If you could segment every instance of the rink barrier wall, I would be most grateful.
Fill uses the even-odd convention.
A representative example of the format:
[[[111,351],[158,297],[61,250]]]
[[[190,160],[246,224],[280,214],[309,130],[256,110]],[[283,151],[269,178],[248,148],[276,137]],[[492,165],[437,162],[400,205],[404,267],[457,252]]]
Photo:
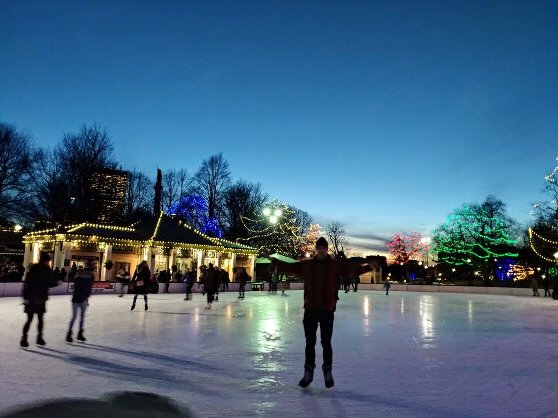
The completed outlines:
[[[408,292],[421,292],[460,293],[502,295],[525,296],[531,296],[533,291],[529,288],[486,287],[468,286],[448,286],[426,285],[392,284],[389,292],[407,291]],[[0,282],[0,297],[21,297],[23,282]],[[64,282],[50,289],[49,295],[62,295],[72,293],[73,283]],[[120,293],[120,283],[114,283],[114,285],[100,288],[93,289],[95,294],[104,293]],[[359,283],[358,290],[385,291],[382,284]],[[185,293],[186,285],[183,283],[170,283],[169,288],[169,293]],[[303,290],[303,283],[299,282],[290,282],[288,290]],[[239,287],[239,283],[229,283],[228,292],[237,292]],[[193,285],[192,293],[201,293],[202,287],[197,283]],[[160,282],[159,287],[159,293],[163,293],[166,285]],[[245,288],[246,291],[253,291],[250,281]],[[268,283],[264,283],[263,291],[269,291]],[[113,282],[95,282],[108,284]]]

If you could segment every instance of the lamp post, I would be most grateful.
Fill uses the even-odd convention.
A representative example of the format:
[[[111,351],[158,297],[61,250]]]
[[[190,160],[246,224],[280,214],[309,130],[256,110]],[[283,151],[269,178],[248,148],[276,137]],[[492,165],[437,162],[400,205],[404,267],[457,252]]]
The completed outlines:
[[[275,224],[279,221],[279,219],[282,215],[282,211],[279,209],[272,210],[271,208],[267,207],[266,206],[263,210],[264,215],[270,223],[274,225]]]
[[[422,244],[423,244],[423,248],[426,249],[426,258],[424,266],[425,270],[425,280],[427,280],[428,276],[428,262],[429,262],[428,258],[429,252],[429,248],[431,241],[431,237],[427,236],[420,238],[421,245]]]
[[[282,213],[281,209],[273,209],[269,207],[265,207],[263,210],[263,214],[266,219],[272,226],[276,225],[279,221],[279,219],[282,215]]]

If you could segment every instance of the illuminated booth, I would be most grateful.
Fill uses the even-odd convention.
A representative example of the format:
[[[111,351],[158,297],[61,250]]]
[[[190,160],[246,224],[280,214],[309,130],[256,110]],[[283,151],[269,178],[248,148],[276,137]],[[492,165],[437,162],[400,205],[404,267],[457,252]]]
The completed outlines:
[[[135,225],[129,227],[87,223],[83,223],[67,227],[64,231],[55,229],[31,232],[24,236],[24,266],[26,270],[30,264],[37,262],[41,251],[50,253],[53,267],[65,268],[68,272],[74,264],[78,267],[92,266],[97,275],[96,280],[106,281],[116,279],[118,275],[125,273],[132,275],[137,265],[143,260],[147,260],[152,272],[171,269],[174,264],[183,273],[189,270],[197,271],[199,277],[199,268],[210,263],[227,271],[233,281],[233,267],[245,267],[251,276],[253,276],[257,250],[249,246],[207,236],[184,222],[161,212],[158,217],[149,217]]]

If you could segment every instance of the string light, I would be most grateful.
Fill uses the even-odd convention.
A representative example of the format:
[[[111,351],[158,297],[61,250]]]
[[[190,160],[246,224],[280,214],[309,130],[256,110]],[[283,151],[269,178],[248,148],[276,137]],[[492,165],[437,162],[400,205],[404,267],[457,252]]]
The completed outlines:
[[[258,250],[250,246],[208,236],[184,222],[175,220],[161,211],[152,234],[148,240],[118,237],[112,237],[104,234],[112,231],[137,233],[136,225],[129,227],[89,223],[83,223],[70,226],[65,233],[51,234],[58,231],[54,228],[28,233],[23,238],[23,243],[44,245],[67,241],[71,242],[72,248],[79,248],[89,246],[95,246],[95,248],[103,248],[106,243],[114,246],[135,248],[154,247],[165,249],[188,249],[223,252],[227,251],[240,255],[256,255]],[[172,220],[177,228],[183,228],[199,236],[211,244],[206,244],[171,241],[157,239],[162,223],[166,220]],[[87,228],[95,230],[91,235],[79,232]]]
[[[541,254],[536,248],[533,241],[533,237],[536,237],[544,242],[545,242],[552,245],[558,245],[558,242],[547,239],[543,237],[539,234],[535,232],[531,227],[528,231],[529,235],[529,243],[532,250],[537,256],[546,261],[549,262],[553,263],[558,264],[558,260],[557,258],[553,258],[547,257]]]
[[[518,258],[518,252],[510,249],[517,247],[517,241],[511,238],[507,232],[508,226],[504,220],[486,213],[482,206],[473,208],[465,204],[461,209],[449,215],[447,221],[434,232],[435,249],[440,260],[450,264],[461,265],[468,264],[469,259],[485,262],[491,259],[512,258]]]
[[[295,257],[302,240],[299,234],[299,229],[295,212],[287,205],[276,200],[271,200],[264,208],[261,212],[256,212],[250,217],[242,217],[241,220],[250,235],[248,238],[239,238],[238,241],[246,242],[253,246],[257,246],[259,253],[268,253],[277,252]]]

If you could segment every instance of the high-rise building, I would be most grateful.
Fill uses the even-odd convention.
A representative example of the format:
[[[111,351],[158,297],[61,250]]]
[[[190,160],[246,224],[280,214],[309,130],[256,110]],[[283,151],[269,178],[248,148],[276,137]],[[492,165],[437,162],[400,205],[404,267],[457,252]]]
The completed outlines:
[[[88,221],[95,222],[106,224],[112,224],[124,221],[125,217],[125,209],[128,179],[128,172],[119,170],[105,170],[92,173],[90,179],[90,200],[88,208]]]

